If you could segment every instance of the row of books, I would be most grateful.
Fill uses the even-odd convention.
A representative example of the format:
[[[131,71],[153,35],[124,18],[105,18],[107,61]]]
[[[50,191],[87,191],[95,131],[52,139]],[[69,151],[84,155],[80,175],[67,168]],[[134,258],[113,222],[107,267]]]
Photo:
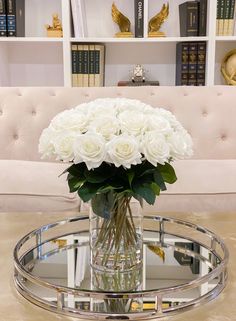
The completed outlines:
[[[188,1],[183,3],[179,5],[179,11],[180,31],[180,36],[182,37],[195,36],[206,36],[207,16],[207,0],[201,0],[197,1]]]
[[[222,36],[230,36],[234,34],[234,26],[235,6],[235,0],[217,0],[217,11],[216,30],[216,35]]]
[[[99,87],[104,86],[105,51],[105,46],[101,44],[87,44],[73,43],[71,47],[72,63],[72,87]]]
[[[206,42],[181,42],[176,44],[176,85],[197,86],[204,86],[205,84],[206,55]]]
[[[3,37],[16,37],[14,36],[20,37],[24,37],[25,35],[25,0],[0,0],[0,36]]]

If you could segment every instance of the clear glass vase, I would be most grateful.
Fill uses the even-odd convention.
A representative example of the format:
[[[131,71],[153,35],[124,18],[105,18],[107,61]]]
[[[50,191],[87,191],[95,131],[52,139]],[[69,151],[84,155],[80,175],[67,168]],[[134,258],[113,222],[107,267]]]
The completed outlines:
[[[120,196],[116,194],[109,214],[107,218],[103,218],[93,213],[92,207],[90,207],[90,237],[91,259],[91,265],[92,267],[104,272],[113,272],[115,271],[126,272],[136,268],[142,265],[143,228],[142,209],[138,201],[131,201],[131,198],[126,196]]]
[[[103,218],[93,213],[92,206],[90,209],[90,241],[92,281],[93,288],[99,290],[116,292],[142,290],[143,266],[143,224],[142,209],[138,201],[133,201],[130,197],[115,195],[110,211],[106,216],[108,218]],[[135,302],[129,299],[106,299],[101,311],[101,305],[95,303],[93,308],[98,311],[115,312],[123,313],[133,311],[134,305],[136,312],[141,306],[141,300]],[[107,210],[106,204],[104,204],[104,210]],[[101,201],[104,199],[101,196]]]

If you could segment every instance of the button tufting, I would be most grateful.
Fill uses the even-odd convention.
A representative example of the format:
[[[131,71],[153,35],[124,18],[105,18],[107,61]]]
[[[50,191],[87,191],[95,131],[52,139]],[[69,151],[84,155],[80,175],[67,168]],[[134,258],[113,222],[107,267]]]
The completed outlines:
[[[202,114],[205,118],[208,114],[208,112],[207,111],[203,111]]]
[[[156,94],[153,92],[151,92],[150,95],[153,96]]]
[[[3,114],[3,111],[1,109],[0,111],[0,116],[4,115]]]
[[[17,96],[22,96],[22,93],[18,92],[20,93],[17,93]]]
[[[121,93],[117,93],[117,96],[121,96],[122,94]]]
[[[186,92],[182,95],[187,96],[188,96],[188,92],[187,94]]]
[[[89,97],[89,94],[87,93],[83,96],[88,97]]]
[[[56,96],[56,94],[57,93],[54,92],[50,93],[50,96]]]
[[[32,110],[32,115],[35,116],[36,115],[36,111],[34,110]]]
[[[222,94],[223,93],[219,92],[218,91],[217,96],[222,96]]]
[[[14,134],[13,137],[15,140],[18,140],[19,136],[16,134]]]
[[[221,140],[225,141],[227,137],[227,135],[226,134],[222,134],[221,136]]]

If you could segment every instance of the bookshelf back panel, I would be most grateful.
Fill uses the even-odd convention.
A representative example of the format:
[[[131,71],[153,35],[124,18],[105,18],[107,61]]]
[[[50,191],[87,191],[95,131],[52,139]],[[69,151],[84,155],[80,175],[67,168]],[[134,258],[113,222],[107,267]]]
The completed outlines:
[[[142,64],[146,72],[146,79],[154,81],[158,80],[161,85],[175,85],[175,43],[165,43],[165,45],[157,43],[140,43],[134,44],[128,43],[124,45],[116,43],[117,44],[106,44],[106,50],[105,83],[106,86],[113,86],[117,85],[118,81],[125,80],[131,80],[133,68],[134,68],[135,64]]]
[[[222,75],[220,70],[221,68],[221,64],[225,55],[231,50],[236,49],[236,40],[235,42],[233,41],[228,42],[226,41],[220,41],[222,42],[217,42],[216,46],[215,65],[215,79],[214,84],[217,85],[226,85],[226,83]]]
[[[102,1],[100,0],[85,0],[85,4],[86,16],[88,31],[88,37],[113,37],[116,33],[120,31],[118,25],[112,20],[111,11],[112,3],[115,1],[111,0]],[[131,23],[131,32],[135,33],[134,32],[134,1],[126,0],[116,0],[115,3],[117,7],[124,15],[128,17]]]
[[[63,77],[64,79],[63,70],[63,57],[62,44],[58,43],[47,43],[43,44],[39,43],[26,43],[22,45],[21,43],[11,43],[6,50],[8,57],[8,86],[63,86],[64,84]]]
[[[55,12],[59,14],[59,18],[61,19],[62,13],[61,4],[61,0],[42,0],[44,1],[36,0],[25,0],[25,26],[26,36],[31,37],[43,37],[47,36],[45,25],[48,24],[52,25],[52,16]]]

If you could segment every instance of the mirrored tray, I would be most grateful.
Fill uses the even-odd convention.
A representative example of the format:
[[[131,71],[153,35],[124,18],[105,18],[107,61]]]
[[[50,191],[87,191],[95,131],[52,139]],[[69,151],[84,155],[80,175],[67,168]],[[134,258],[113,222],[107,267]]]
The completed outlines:
[[[26,299],[43,308],[54,312],[76,317],[91,319],[148,319],[161,317],[193,308],[216,297],[225,286],[227,274],[228,251],[222,239],[210,231],[197,225],[181,220],[157,216],[144,216],[144,228],[143,265],[139,272],[139,281],[136,287],[129,292],[111,291],[102,291],[94,281],[97,277],[95,272],[90,265],[89,234],[89,216],[79,216],[47,225],[29,233],[18,242],[14,250],[14,256],[15,272],[14,277],[16,288]],[[160,249],[164,251],[164,261],[160,254]],[[102,280],[107,280],[103,274]]]

